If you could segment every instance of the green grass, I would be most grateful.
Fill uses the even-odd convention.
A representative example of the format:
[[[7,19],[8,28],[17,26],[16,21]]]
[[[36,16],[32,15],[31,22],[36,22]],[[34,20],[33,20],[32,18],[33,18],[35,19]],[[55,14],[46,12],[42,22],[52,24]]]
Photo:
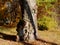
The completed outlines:
[[[54,18],[51,18],[53,17],[43,15],[43,17],[42,18],[38,18],[38,22],[39,26],[38,24],[40,30],[49,30],[57,28],[58,25]]]

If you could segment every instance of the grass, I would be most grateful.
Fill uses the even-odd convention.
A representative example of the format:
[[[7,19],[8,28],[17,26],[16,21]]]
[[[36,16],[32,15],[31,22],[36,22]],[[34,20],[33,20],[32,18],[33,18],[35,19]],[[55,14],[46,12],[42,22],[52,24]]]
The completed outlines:
[[[12,28],[2,27],[0,27],[0,32],[3,33],[11,35],[16,35],[17,34],[16,29],[16,27]]]
[[[39,34],[40,38],[45,40],[48,41],[54,42],[60,45],[60,31],[56,30],[54,31],[39,31]]]

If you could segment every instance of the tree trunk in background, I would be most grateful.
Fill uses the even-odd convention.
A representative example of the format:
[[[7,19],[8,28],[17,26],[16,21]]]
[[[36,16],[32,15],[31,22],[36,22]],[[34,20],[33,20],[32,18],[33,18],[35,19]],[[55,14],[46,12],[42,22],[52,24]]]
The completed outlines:
[[[24,6],[24,13],[22,13],[23,15],[23,20],[24,20],[26,24],[23,26],[25,27],[21,26],[23,27],[22,29],[20,25],[20,28],[18,29],[19,31],[19,35],[18,33],[20,40],[22,39],[24,41],[31,42],[35,40],[35,38],[36,40],[38,35],[37,34],[38,27],[37,29],[37,9],[36,0],[21,0],[24,2],[21,4],[25,5],[20,8],[23,8]],[[22,9],[22,11],[23,11],[23,10]]]

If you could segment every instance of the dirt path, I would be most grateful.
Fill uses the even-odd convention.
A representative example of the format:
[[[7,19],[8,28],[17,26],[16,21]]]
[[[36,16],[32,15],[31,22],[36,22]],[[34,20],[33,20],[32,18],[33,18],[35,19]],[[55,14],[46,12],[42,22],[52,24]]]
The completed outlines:
[[[16,35],[10,35],[2,33],[0,33],[0,45],[59,45],[53,42],[49,42],[41,39],[38,39],[38,40],[31,43],[21,42],[16,42]]]
[[[0,39],[0,45],[18,45],[18,43],[13,41],[8,40]],[[19,45],[22,45],[20,42]]]
[[[54,43],[55,44],[48,42],[40,41],[36,41],[31,43],[19,42],[14,41],[10,40],[5,40],[0,38],[0,45],[58,45]]]
[[[16,35],[10,35],[2,33],[0,33],[0,45],[59,45],[53,42],[49,42],[42,39],[36,39],[38,40],[30,43],[22,42],[16,42]]]

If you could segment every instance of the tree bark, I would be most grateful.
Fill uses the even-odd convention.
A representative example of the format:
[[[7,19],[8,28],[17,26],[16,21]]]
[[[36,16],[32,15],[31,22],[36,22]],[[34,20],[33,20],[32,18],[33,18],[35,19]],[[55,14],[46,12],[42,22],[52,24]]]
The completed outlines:
[[[22,12],[22,17],[23,21],[20,21],[17,26],[18,34],[18,35],[21,41],[22,40],[27,42],[31,42],[35,40],[36,39],[37,39],[38,34],[37,29],[38,31],[37,24],[37,8],[36,1],[34,0],[22,0],[18,1],[22,3],[20,3]],[[22,22],[23,22],[23,23],[22,24]]]

